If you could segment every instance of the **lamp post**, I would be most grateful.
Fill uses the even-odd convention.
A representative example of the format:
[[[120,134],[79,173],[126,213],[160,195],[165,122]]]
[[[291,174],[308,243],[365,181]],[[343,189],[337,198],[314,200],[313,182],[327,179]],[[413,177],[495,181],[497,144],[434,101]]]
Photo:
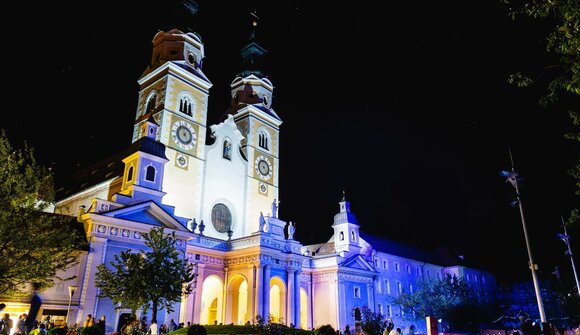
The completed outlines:
[[[564,230],[564,234],[558,234],[558,237],[565,243],[567,247],[567,251],[564,253],[570,257],[570,259],[571,263],[576,284],[578,292],[579,298],[580,296],[580,286],[579,281],[574,262],[570,245],[569,236],[567,233],[566,226],[562,217],[561,218],[562,223]]]
[[[69,301],[66,318],[65,322],[67,325],[68,327],[68,320],[70,312],[70,309],[72,301],[72,297],[73,297],[75,292],[78,288],[78,287],[73,285],[69,285],[68,287],[69,293]]]
[[[519,176],[517,172],[515,172],[513,159],[510,148],[509,154],[512,167],[511,171],[501,171],[501,175],[507,178],[506,182],[509,182],[515,189],[516,196],[516,200],[512,204],[518,203],[521,219],[526,245],[529,261],[529,266],[531,270],[533,283],[535,291],[541,322],[544,323],[546,322],[546,317],[541,296],[541,293],[538,281],[536,270],[536,265],[533,260],[532,253],[527,232],[524,215],[522,202],[521,202],[519,190],[518,179]]]

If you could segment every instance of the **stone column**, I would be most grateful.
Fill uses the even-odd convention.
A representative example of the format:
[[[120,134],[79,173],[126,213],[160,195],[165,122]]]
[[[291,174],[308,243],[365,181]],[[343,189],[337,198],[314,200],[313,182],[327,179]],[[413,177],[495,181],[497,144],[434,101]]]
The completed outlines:
[[[232,299],[231,294],[231,292],[228,286],[229,277],[228,266],[224,267],[224,282],[223,293],[222,314],[222,319],[223,324],[228,324],[232,321],[230,321],[231,317],[231,308],[228,308],[228,304],[231,304]]]
[[[193,324],[197,323],[197,324],[201,323],[200,317],[201,315],[201,304],[203,284],[205,277],[205,264],[198,263],[198,273],[195,293],[194,297],[194,301],[192,314],[191,319]],[[207,323],[207,320],[203,320],[203,323]]]
[[[295,277],[294,282],[295,286],[294,293],[295,291],[294,302],[294,323],[297,328],[301,327],[300,326],[300,319],[301,315],[300,314],[301,310],[300,299],[300,278],[301,270],[296,270],[294,274]]]
[[[254,313],[253,318],[255,322],[257,315],[262,315],[263,311],[263,299],[264,295],[263,290],[263,266],[257,264],[254,268],[254,281],[253,285],[254,295]]]
[[[291,269],[287,269],[287,285],[286,306],[287,306],[285,319],[288,326],[290,323],[294,323],[294,319],[295,301],[294,299],[296,294],[294,284],[294,275],[295,271]]]
[[[261,283],[263,298],[262,313],[263,319],[267,322],[270,312],[270,270],[271,270],[269,265],[265,265],[264,268],[264,272],[263,279]]]

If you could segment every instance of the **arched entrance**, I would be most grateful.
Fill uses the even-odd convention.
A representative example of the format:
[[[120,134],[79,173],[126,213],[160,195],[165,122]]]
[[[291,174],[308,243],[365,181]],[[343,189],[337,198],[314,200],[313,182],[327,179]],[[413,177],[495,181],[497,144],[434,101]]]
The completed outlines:
[[[308,321],[309,309],[308,296],[306,291],[304,288],[300,288],[300,323],[299,327],[302,329],[308,329]]]
[[[201,311],[200,320],[200,324],[214,324],[222,322],[221,313],[223,302],[223,285],[221,279],[213,274],[204,279],[202,286]]]
[[[270,281],[270,316],[273,322],[283,322],[286,311],[286,294],[285,285],[283,281],[278,277],[272,277]]]
[[[230,320],[235,324],[242,325],[251,319],[248,313],[248,284],[246,278],[241,275],[235,275],[230,281],[228,288],[228,303],[231,313]]]

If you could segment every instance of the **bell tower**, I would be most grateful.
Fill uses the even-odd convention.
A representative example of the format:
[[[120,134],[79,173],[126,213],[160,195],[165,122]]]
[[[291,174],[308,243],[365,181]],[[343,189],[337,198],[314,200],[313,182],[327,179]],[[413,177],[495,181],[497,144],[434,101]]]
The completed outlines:
[[[166,156],[169,160],[164,171],[163,191],[167,193],[165,201],[175,206],[177,215],[191,218],[199,217],[204,168],[208,94],[212,84],[202,71],[204,54],[204,47],[200,35],[191,32],[185,33],[176,28],[166,32],[161,30],[154,36],[151,62],[138,81],[140,88],[132,141],[134,142],[145,136],[143,124],[151,117],[159,126],[156,139],[166,146]]]
[[[243,66],[242,70],[231,83],[231,104],[230,113],[234,115],[234,119],[244,138],[241,144],[241,148],[248,161],[246,191],[245,235],[251,234],[259,230],[259,224],[260,212],[269,213],[273,202],[279,200],[278,196],[279,188],[278,180],[279,164],[279,129],[282,121],[272,108],[273,92],[274,87],[271,82],[260,69],[262,58],[267,51],[259,45],[256,39],[257,18],[254,14],[252,22],[252,30],[248,43],[241,49],[241,53]]]

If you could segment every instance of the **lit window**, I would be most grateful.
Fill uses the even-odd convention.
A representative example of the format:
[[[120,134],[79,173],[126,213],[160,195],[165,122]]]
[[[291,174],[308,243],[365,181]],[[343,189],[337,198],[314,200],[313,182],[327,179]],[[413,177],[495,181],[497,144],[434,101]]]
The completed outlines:
[[[383,313],[383,311],[382,304],[378,304],[377,307],[378,307],[377,310],[378,308],[378,313],[382,315]]]
[[[361,296],[360,288],[358,287],[354,287],[354,298],[360,298]]]
[[[474,274],[473,278],[476,284],[478,281],[478,277],[475,275]]]
[[[155,177],[156,171],[154,167],[150,165],[150,166],[147,167],[146,171],[146,175],[145,179],[148,181],[154,182],[155,181]]]
[[[382,293],[382,288],[381,281],[377,281],[377,291],[378,293]]]
[[[385,289],[386,293],[390,295],[391,293],[390,287],[389,280],[385,280]]]
[[[411,274],[411,268],[408,264],[406,267],[406,269],[408,274]]]
[[[470,282],[470,278],[469,274],[466,273],[465,276],[467,282]]]
[[[481,278],[483,284],[485,284],[485,278],[483,275]]]
[[[397,282],[397,289],[399,294],[403,293],[402,285],[401,282]]]
[[[413,286],[411,283],[409,286],[409,293],[411,293],[412,295],[413,291]]]
[[[421,275],[420,267],[419,269],[417,266],[416,271],[416,275],[419,276]]]

